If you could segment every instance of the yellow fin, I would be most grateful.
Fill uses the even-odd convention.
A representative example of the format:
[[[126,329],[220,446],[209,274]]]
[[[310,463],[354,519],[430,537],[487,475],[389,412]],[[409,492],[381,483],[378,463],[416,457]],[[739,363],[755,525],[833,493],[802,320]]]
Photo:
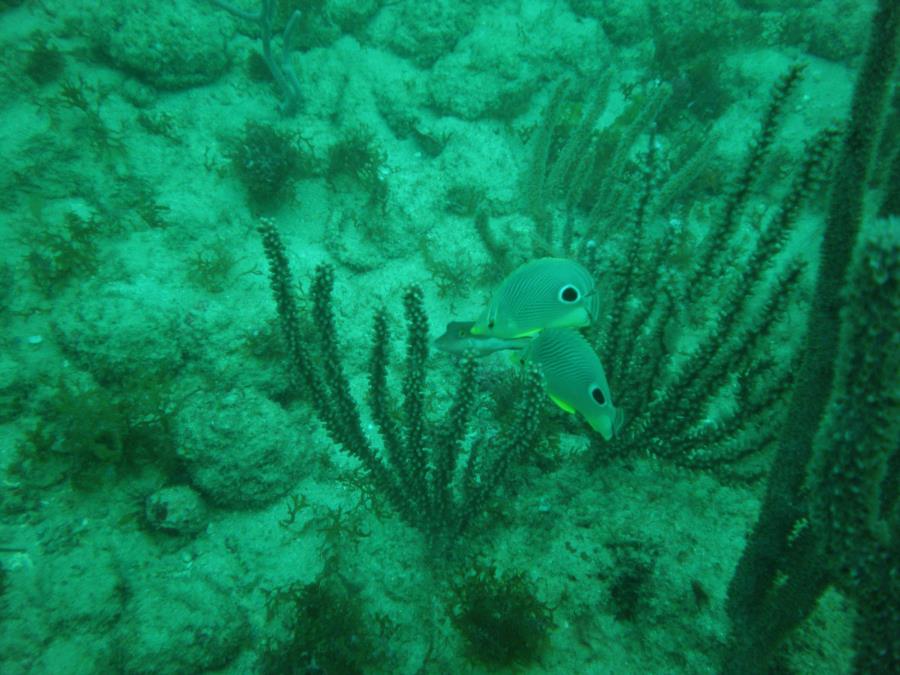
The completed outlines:
[[[571,414],[575,414],[576,410],[569,404],[558,398],[552,394],[549,394],[549,396],[554,403],[563,410]]]
[[[530,337],[538,333],[543,329],[540,327],[536,328],[533,328],[513,336],[514,339]]]

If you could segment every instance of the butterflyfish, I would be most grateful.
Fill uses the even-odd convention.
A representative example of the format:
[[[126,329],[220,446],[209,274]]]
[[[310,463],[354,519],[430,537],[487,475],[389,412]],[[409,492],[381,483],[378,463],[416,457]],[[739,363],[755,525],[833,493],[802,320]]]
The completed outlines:
[[[523,350],[530,341],[530,338],[501,338],[490,335],[475,335],[470,331],[476,322],[470,321],[455,321],[447,324],[446,332],[435,340],[435,348],[454,354],[462,354],[468,351],[479,357],[503,350]]]
[[[572,260],[557,258],[542,258],[524,264],[511,273],[501,284],[493,296],[488,307],[471,329],[473,336],[488,335],[500,338],[523,338],[535,335],[545,328],[564,327],[581,327],[590,325],[598,314],[600,301],[592,277],[584,267]]]
[[[537,365],[543,374],[548,395],[555,404],[567,412],[580,414],[594,430],[600,433],[606,441],[617,433],[623,421],[622,413],[614,407],[603,367],[599,357],[584,337],[576,330],[569,328],[550,328],[543,331],[531,340],[522,357],[523,362],[531,362]]]

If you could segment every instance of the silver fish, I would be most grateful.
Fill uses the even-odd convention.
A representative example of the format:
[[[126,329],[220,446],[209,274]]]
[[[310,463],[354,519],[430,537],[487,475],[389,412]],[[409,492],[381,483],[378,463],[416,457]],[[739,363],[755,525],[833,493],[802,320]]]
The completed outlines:
[[[477,356],[485,356],[497,351],[508,350],[523,350],[531,340],[530,338],[500,338],[489,335],[473,335],[471,331],[474,321],[455,321],[447,324],[446,332],[434,341],[435,347],[443,351],[455,354],[462,354],[468,351],[472,352]]]

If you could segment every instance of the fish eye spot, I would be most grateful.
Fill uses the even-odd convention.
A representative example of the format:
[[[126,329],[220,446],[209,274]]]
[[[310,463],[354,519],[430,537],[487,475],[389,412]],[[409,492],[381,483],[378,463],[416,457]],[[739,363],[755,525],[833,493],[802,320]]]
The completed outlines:
[[[593,387],[590,392],[593,399],[600,405],[605,405],[606,399],[602,391],[599,387]]]
[[[580,294],[577,288],[571,285],[567,285],[561,289],[559,296],[562,301],[566,303],[574,303],[580,298]]]
[[[489,329],[493,329],[495,324],[494,320],[490,320],[488,323],[488,327]]]

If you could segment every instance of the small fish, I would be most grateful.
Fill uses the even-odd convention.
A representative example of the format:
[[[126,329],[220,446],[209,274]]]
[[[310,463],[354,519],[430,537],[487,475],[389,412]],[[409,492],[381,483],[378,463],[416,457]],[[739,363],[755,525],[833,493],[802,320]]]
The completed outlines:
[[[574,261],[557,258],[541,258],[522,265],[508,276],[501,284],[486,310],[471,329],[472,335],[489,335],[501,338],[521,338],[535,335],[544,328],[559,327],[581,327],[590,325],[599,312],[599,299],[593,279],[586,269]]]
[[[615,408],[600,359],[586,339],[576,330],[569,328],[551,328],[543,331],[531,341],[523,356],[523,362],[534,362],[543,372],[548,394],[554,403],[567,412],[583,416],[593,429],[601,434],[606,441],[612,438],[620,429],[624,419],[621,411]]]
[[[471,321],[455,321],[447,324],[446,332],[435,340],[435,348],[454,354],[462,354],[468,351],[472,352],[477,356],[485,356],[494,352],[504,350],[521,350],[530,342],[530,338],[520,338],[516,339],[495,337],[490,335],[473,335],[471,329],[475,322]]]

